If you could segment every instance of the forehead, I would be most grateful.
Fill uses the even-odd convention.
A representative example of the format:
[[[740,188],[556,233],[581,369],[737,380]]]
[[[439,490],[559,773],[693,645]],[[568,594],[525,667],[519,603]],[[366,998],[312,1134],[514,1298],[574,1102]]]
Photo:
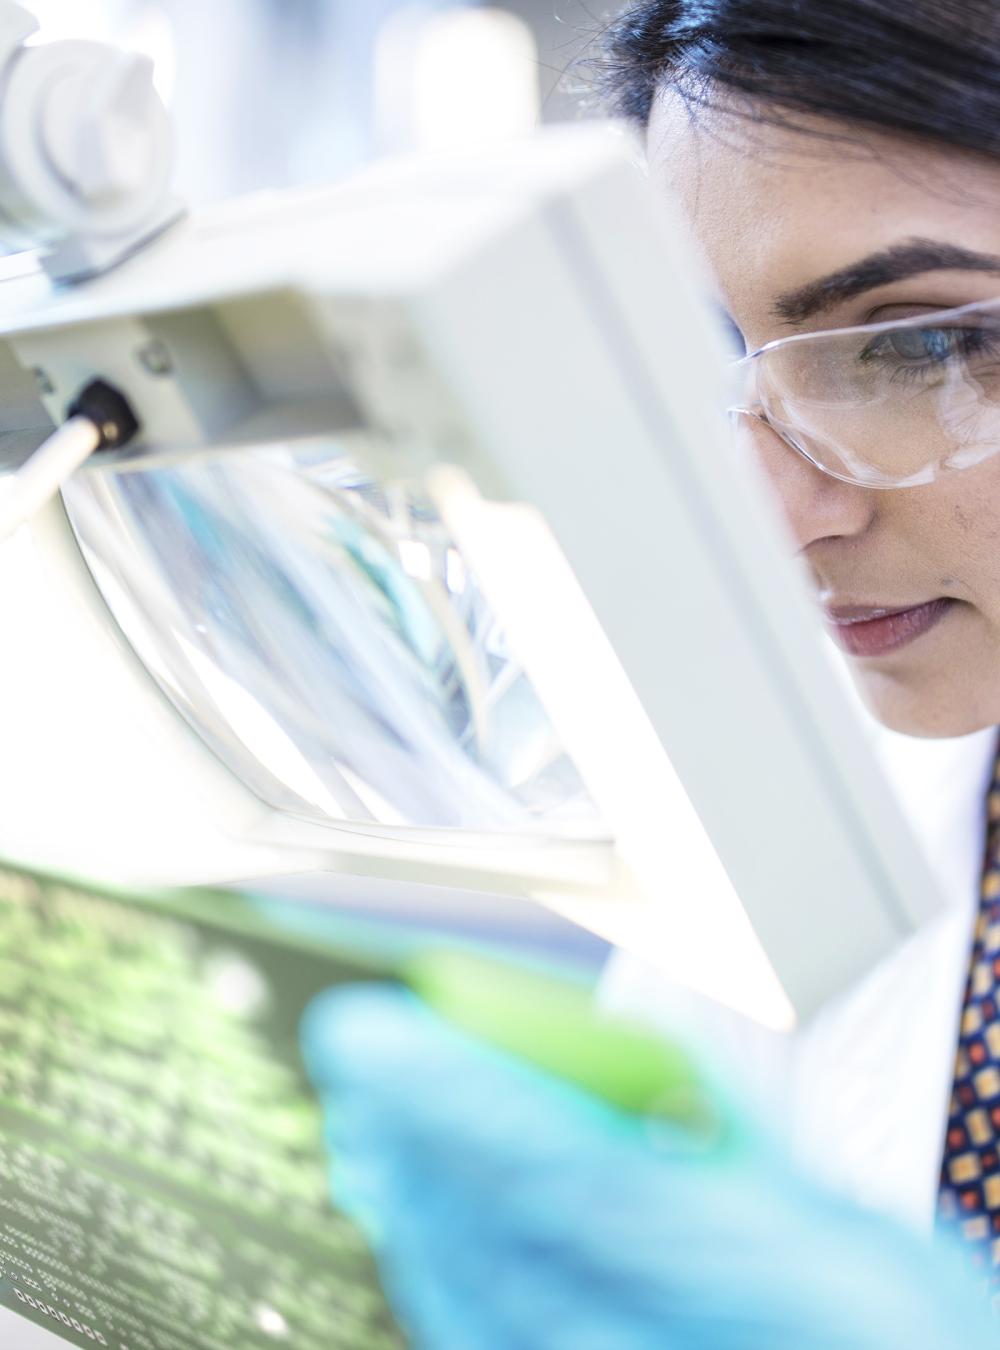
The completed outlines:
[[[857,131],[824,119],[801,119],[797,128],[775,126],[722,108],[689,111],[675,94],[658,99],[648,129],[647,150],[651,179],[678,197],[705,253],[723,301],[746,330],[757,329],[757,336],[777,336],[771,307],[775,296],[915,237],[939,240],[994,254],[1000,253],[1000,166],[980,156],[873,132]]]

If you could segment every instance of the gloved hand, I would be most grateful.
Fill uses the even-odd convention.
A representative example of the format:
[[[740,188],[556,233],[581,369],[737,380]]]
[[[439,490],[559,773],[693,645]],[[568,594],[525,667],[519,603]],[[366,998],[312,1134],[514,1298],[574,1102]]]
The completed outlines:
[[[973,1350],[996,1342],[998,1329],[955,1255],[808,1182],[768,1141],[729,1122],[705,1131],[631,1115],[485,1044],[446,1021],[410,992],[389,986],[360,985],[329,992],[311,1005],[302,1028],[308,1068],[325,1104],[336,1200],[363,1224],[373,1243],[391,1302],[417,1350],[898,1350]]]

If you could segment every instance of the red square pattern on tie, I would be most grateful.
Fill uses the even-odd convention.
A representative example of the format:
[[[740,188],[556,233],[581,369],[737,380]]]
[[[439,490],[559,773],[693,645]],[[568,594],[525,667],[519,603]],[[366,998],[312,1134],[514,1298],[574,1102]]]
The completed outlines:
[[[987,801],[988,826],[982,877],[980,905],[976,921],[961,1020],[950,1112],[944,1143],[939,1196],[939,1225],[955,1230],[967,1248],[974,1268],[989,1273],[988,1287],[994,1292],[1000,1289],[1000,1244],[994,1236],[1000,1232],[1000,1019],[997,1006],[1000,983],[1000,745]]]

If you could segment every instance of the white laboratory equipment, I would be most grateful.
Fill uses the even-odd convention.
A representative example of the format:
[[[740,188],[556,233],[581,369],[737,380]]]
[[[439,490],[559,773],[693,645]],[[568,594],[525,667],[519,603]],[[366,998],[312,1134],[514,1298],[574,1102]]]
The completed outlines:
[[[0,285],[0,457],[9,480],[61,422],[82,387],[101,379],[126,397],[142,428],[128,449],[95,452],[53,500],[0,546],[0,746],[0,856],[143,885],[232,880],[311,869],[468,887],[534,898],[771,1026],[809,1016],[935,913],[938,898],[831,672],[776,518],[726,434],[726,362],[685,240],[649,194],[620,131],[591,125],[553,130],[507,147],[382,164],[330,190],[253,198],[179,221],[164,188],[136,240],[101,259],[102,274],[70,287],[64,263],[80,241],[66,228],[41,257],[12,257]]]
[[[87,40],[34,42],[39,25],[32,12],[11,0],[2,0],[0,12],[0,238],[7,247],[41,248],[43,266],[56,281],[98,274],[168,226],[181,213],[181,204],[172,192],[173,140],[169,116],[153,84],[153,63],[146,57]]]

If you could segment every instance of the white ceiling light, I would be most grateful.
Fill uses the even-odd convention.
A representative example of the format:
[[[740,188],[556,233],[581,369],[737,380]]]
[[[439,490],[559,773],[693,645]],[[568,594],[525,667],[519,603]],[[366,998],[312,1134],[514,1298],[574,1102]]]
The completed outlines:
[[[493,142],[528,133],[539,121],[540,105],[537,47],[528,25],[502,9],[474,7],[433,11],[423,5],[406,7],[384,26],[377,56],[377,112],[383,149],[455,149]]]

